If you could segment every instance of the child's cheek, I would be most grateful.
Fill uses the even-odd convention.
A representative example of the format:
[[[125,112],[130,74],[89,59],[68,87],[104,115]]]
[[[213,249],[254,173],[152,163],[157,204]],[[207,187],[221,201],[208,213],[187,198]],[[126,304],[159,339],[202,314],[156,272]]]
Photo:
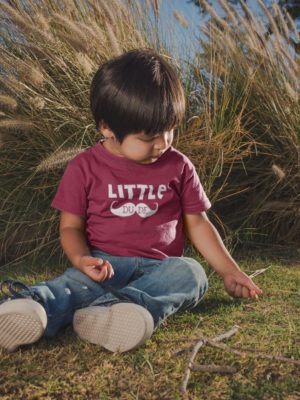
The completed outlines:
[[[142,144],[138,144],[134,145],[131,149],[131,152],[132,156],[138,159],[148,155],[151,154],[151,147],[146,143],[140,143]]]

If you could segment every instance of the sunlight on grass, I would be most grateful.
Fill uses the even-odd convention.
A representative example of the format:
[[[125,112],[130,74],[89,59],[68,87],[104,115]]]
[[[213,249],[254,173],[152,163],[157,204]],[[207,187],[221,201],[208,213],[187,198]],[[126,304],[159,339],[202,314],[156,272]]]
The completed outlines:
[[[264,291],[264,295],[257,301],[231,299],[224,291],[221,280],[214,274],[210,276],[208,293],[195,309],[174,315],[164,322],[149,341],[141,348],[121,355],[109,353],[94,345],[83,342],[76,336],[70,327],[62,331],[53,339],[43,339],[36,344],[25,347],[12,354],[1,353],[0,364],[0,394],[3,399],[21,398],[25,399],[42,398],[79,399],[84,398],[119,399],[180,399],[180,386],[190,353],[174,355],[176,351],[185,349],[194,344],[200,334],[213,337],[226,331],[236,324],[240,327],[239,332],[225,342],[230,346],[251,351],[249,356],[241,357],[218,349],[205,346],[199,352],[196,358],[196,363],[234,366],[237,370],[237,374],[226,376],[192,371],[188,386],[190,398],[196,400],[203,396],[210,399],[244,399],[275,398],[285,398],[296,399],[299,393],[298,366],[281,362],[257,358],[254,351],[262,351],[266,354],[300,359],[300,327],[299,318],[300,296],[300,272],[299,265],[271,264],[258,259],[241,261],[241,268],[248,273],[272,265],[265,273],[255,278],[257,283]],[[46,272],[38,267],[17,267],[10,275],[23,281],[28,284],[57,276],[59,269],[53,270],[49,267]],[[7,275],[7,271],[0,273],[0,279]]]

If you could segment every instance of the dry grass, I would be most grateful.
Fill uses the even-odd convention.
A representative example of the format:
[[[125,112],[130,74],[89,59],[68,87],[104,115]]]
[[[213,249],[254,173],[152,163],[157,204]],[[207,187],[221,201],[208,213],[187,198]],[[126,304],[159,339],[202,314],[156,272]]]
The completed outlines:
[[[99,140],[89,109],[89,98],[88,94],[91,77],[101,63],[115,55],[134,48],[154,46],[151,40],[155,40],[155,33],[145,17],[145,10],[133,2],[130,9],[117,0],[108,3],[104,1],[77,2],[66,0],[61,2],[47,1],[42,3],[28,2],[26,7],[17,0],[0,4],[1,21],[0,37],[1,63],[0,86],[0,144],[1,192],[1,232],[0,236],[2,261],[17,260],[26,254],[30,257],[40,257],[43,252],[50,258],[59,252],[57,229],[57,214],[49,209],[50,201],[67,161],[79,152]],[[143,31],[137,27],[133,12],[143,26]]]
[[[69,327],[52,339],[43,339],[38,343],[19,350],[12,354],[0,353],[0,395],[2,400],[19,399],[76,399],[167,400],[181,399],[180,387],[189,356],[188,352],[174,356],[176,351],[188,348],[200,335],[213,336],[223,333],[237,323],[240,327],[239,332],[226,342],[229,346],[250,350],[253,356],[240,357],[215,348],[203,347],[196,356],[196,362],[202,364],[214,364],[231,366],[237,368],[237,374],[224,376],[200,372],[192,372],[188,385],[189,399],[255,400],[262,399],[281,399],[298,400],[300,395],[299,366],[256,358],[253,349],[275,356],[279,355],[300,360],[299,290],[300,286],[300,273],[299,264],[273,263],[256,259],[245,260],[241,262],[242,269],[249,274],[257,269],[270,267],[265,273],[254,278],[258,285],[264,290],[264,294],[258,302],[247,300],[234,300],[225,294],[219,277],[215,274],[209,275],[209,290],[206,296],[196,309],[170,317],[155,333],[146,345],[136,350],[119,355],[109,353],[94,345],[80,341]],[[7,269],[0,274],[0,279],[9,274],[29,284],[56,276],[62,271],[57,266],[49,265],[41,270],[40,265],[35,267],[18,267],[12,272]]]
[[[89,111],[88,94],[91,77],[100,64],[113,56],[129,49],[148,46],[156,49],[177,65],[183,81],[187,97],[186,117],[174,144],[191,158],[214,205],[211,216],[229,245],[258,242],[299,246],[299,158],[299,58],[293,50],[291,36],[296,30],[293,21],[275,6],[271,13],[260,3],[273,32],[268,34],[265,20],[253,16],[245,3],[241,15],[227,1],[219,1],[228,17],[224,20],[205,2],[212,19],[203,29],[206,35],[194,60],[175,59],[166,49],[156,29],[160,16],[159,2],[149,1],[144,3],[134,0],[127,8],[120,0],[80,2],[72,0],[46,0],[42,3],[28,1],[26,9],[19,0],[14,0],[0,4],[1,18],[0,40],[1,60],[0,87],[0,148],[1,188],[0,235],[2,262],[21,262],[26,255],[32,260],[60,255],[57,230],[58,216],[49,206],[66,163],[73,155],[99,140]],[[176,10],[173,11],[178,23],[186,25]],[[148,18],[150,10],[155,18]]]
[[[220,5],[224,10],[226,16],[222,19],[206,1],[201,2],[210,14],[211,18],[207,25],[202,28],[207,38],[201,42],[203,51],[199,53],[195,63],[191,67],[191,79],[189,110],[189,120],[178,143],[188,154],[192,154],[193,161],[198,167],[214,202],[214,212],[222,216],[220,225],[228,236],[244,243],[258,242],[299,245],[300,217],[299,219],[300,163],[299,131],[300,123],[299,92],[300,59],[293,47],[292,34],[295,30],[295,24],[274,5],[273,14],[265,7],[263,1],[259,2],[267,20],[253,15],[246,3],[242,2],[243,12],[239,13],[230,3],[219,0]],[[269,23],[272,33],[267,30]]]

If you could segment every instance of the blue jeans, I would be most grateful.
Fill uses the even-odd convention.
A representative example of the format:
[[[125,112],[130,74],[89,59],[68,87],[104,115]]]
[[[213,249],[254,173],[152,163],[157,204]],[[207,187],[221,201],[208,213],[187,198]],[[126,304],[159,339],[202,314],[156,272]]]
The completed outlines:
[[[78,309],[93,305],[105,306],[120,302],[130,302],[138,304],[146,308],[153,316],[155,328],[170,315],[179,310],[191,308],[198,304],[208,288],[208,282],[204,269],[196,260],[186,257],[171,257],[161,260],[139,257],[124,257],[111,255],[98,250],[91,250],[92,255],[108,260],[114,269],[114,276],[109,280],[99,283],[92,280],[86,275],[75,268],[68,268],[64,274],[52,280],[31,286],[30,290],[39,298],[47,313],[48,321],[45,336],[51,337],[55,335],[59,329],[72,323],[74,312]]]

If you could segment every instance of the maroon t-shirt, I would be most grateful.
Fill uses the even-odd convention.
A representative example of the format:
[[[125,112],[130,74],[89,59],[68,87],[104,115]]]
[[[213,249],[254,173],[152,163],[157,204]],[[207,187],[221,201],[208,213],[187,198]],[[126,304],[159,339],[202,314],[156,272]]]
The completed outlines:
[[[69,162],[52,203],[51,207],[84,217],[86,221],[86,238],[89,246],[117,256],[135,256],[162,259],[171,256],[182,256],[184,248],[183,213],[192,214],[207,210],[211,205],[204,191],[191,160],[171,146],[155,163],[143,164],[110,153],[101,142],[76,156]]]

